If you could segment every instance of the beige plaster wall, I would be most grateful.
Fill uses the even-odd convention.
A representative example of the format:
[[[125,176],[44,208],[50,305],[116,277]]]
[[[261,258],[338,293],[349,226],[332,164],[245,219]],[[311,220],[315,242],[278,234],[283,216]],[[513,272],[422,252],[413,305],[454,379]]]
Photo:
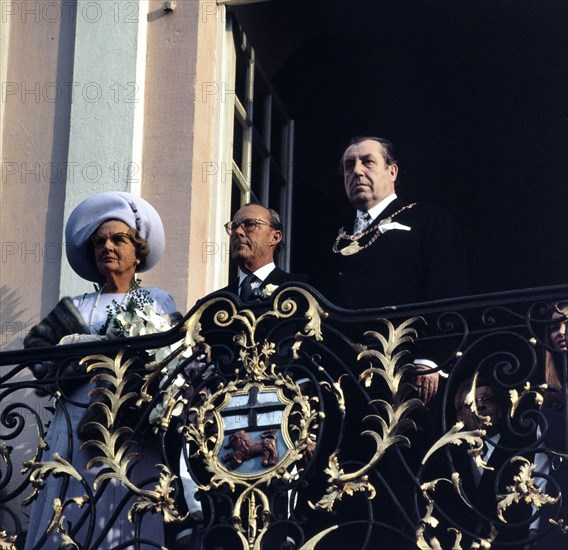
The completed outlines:
[[[9,36],[9,53],[2,56],[6,59],[3,112],[2,181],[0,215],[2,254],[0,265],[0,320],[2,324],[1,349],[20,348],[27,330],[53,307],[59,297],[60,259],[63,247],[65,184],[69,129],[70,95],[73,79],[73,54],[75,15],[68,12],[69,2],[59,1],[59,17],[52,1],[49,13],[42,10],[42,5],[32,0],[13,3],[16,11],[5,16],[9,31],[3,30],[3,37]],[[144,284],[166,288],[174,295],[180,311],[187,311],[197,299],[214,289],[210,275],[211,266],[204,261],[204,243],[209,242],[212,193],[212,181],[203,177],[203,166],[214,158],[214,119],[217,99],[204,100],[202,93],[204,83],[214,82],[219,10],[212,0],[180,0],[174,13],[165,14],[162,0],[151,0],[148,4],[148,39],[143,150],[142,193],[162,214],[167,236],[167,251],[160,265],[144,276]]]
[[[49,11],[43,11],[43,3],[21,1],[2,4],[2,101],[2,144],[1,155],[2,175],[0,193],[0,236],[1,246],[0,269],[0,350],[19,349],[29,328],[51,309],[58,299],[65,183],[69,127],[69,115],[75,20],[74,15],[64,9],[63,2],[50,2]],[[14,490],[21,481],[20,468],[24,461],[33,458],[37,434],[34,430],[34,417],[20,406],[17,411],[24,416],[26,429],[13,443],[12,457],[14,472],[7,489]],[[46,401],[30,390],[17,390],[2,399],[1,408],[18,403],[24,403],[47,420]],[[0,513],[0,525],[12,531],[14,525],[9,517]],[[13,501],[14,511],[18,515],[17,503],[25,494]],[[19,376],[30,376],[25,370]]]
[[[43,12],[41,2],[11,2],[11,11],[3,11],[3,24],[9,26],[8,50],[2,57],[7,60],[3,85],[2,158],[2,179],[0,213],[1,254],[0,263],[0,293],[1,349],[20,348],[27,329],[57,303],[62,237],[62,218],[66,170],[70,96],[72,73],[74,18],[63,6],[64,2],[51,2],[50,12]]]
[[[204,17],[204,5],[210,6],[212,2],[178,1],[175,12],[164,14],[162,1],[150,1],[149,12],[144,133],[142,194],[158,209],[164,221],[167,240],[167,251],[161,263],[144,278],[144,283],[163,287],[174,295],[179,311],[186,311],[202,296],[213,289],[208,285],[208,269],[202,258],[203,243],[208,241],[208,225],[212,197],[210,184],[202,179],[202,163],[211,158],[213,102],[203,102],[200,96],[201,82],[213,80],[215,67],[216,19]]]
[[[0,192],[0,232],[2,247],[0,266],[0,294],[1,350],[19,349],[29,328],[50,311],[59,298],[60,268],[69,141],[70,92],[81,93],[73,81],[73,46],[75,42],[75,17],[67,15],[63,7],[72,4],[66,0],[60,0],[60,17],[54,12],[42,13],[42,4],[32,0],[27,2],[12,2],[18,10],[6,16],[6,26],[2,31],[2,46],[10,49],[1,56],[9,62],[2,67],[4,86],[2,132],[2,176]],[[194,0],[178,0],[176,12],[164,14],[162,0],[150,0],[148,7],[148,30],[147,68],[143,146],[142,195],[154,204],[163,217],[168,243],[166,254],[160,265],[144,276],[144,284],[163,287],[174,295],[180,311],[187,311],[197,299],[213,289],[202,254],[203,243],[208,241],[212,195],[210,184],[203,179],[203,163],[212,159],[214,101],[201,101],[202,83],[214,80],[218,22],[215,17],[203,18],[204,3],[210,9],[213,3]],[[14,455],[17,464],[29,458],[35,435],[29,433],[29,442],[22,438]],[[42,413],[44,403],[28,390],[25,396],[14,396],[15,401],[23,401]],[[0,525],[6,524],[0,514]]]

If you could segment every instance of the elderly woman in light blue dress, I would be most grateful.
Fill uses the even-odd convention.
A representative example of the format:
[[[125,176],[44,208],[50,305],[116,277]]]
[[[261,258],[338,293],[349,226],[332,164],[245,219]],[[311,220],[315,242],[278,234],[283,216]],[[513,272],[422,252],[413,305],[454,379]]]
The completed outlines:
[[[66,252],[70,265],[80,277],[98,284],[98,290],[71,298],[65,296],[39,325],[33,327],[23,343],[27,348],[77,342],[106,337],[100,335],[112,319],[108,315],[141,293],[135,274],[150,269],[161,259],[165,246],[164,229],[159,215],[147,201],[126,192],[106,192],[89,197],[76,207],[66,224]],[[87,505],[81,509],[74,502],[65,508],[63,526],[82,549],[134,548],[134,539],[147,540],[140,548],[160,548],[163,544],[163,519],[160,514],[150,513],[143,516],[139,535],[134,524],[128,520],[128,512],[135,500],[120,481],[112,479],[94,507]],[[101,468],[98,464],[88,468],[87,463],[96,455],[95,447],[80,448],[84,438],[79,436],[84,423],[85,407],[89,402],[89,392],[95,387],[83,378],[74,384],[67,382],[63,396],[57,399],[55,413],[47,432],[46,441],[48,446],[41,459],[50,461],[56,452],[71,463],[93,490],[93,483]],[[45,539],[45,533],[54,515],[53,499],[78,497],[87,494],[80,482],[68,476],[58,477],[50,475],[33,503],[25,549],[55,549],[61,547],[62,537],[54,532]],[[141,454],[129,477],[136,485],[145,480],[145,490],[156,486],[159,472],[154,466],[162,461],[157,442],[150,439],[135,448]],[[143,297],[151,301],[158,314],[173,314],[176,309],[172,296],[160,288],[146,288]],[[39,379],[53,375],[53,365],[45,363],[34,367],[34,374]],[[60,494],[64,487],[64,478],[69,484],[65,493]]]

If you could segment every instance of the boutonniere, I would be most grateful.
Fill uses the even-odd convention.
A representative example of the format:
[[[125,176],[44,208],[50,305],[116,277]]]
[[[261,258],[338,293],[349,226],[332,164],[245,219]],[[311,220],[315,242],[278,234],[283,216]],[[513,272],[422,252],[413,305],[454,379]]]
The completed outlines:
[[[270,297],[278,287],[278,285],[270,284],[268,284],[263,288],[262,293],[263,297],[266,298]]]

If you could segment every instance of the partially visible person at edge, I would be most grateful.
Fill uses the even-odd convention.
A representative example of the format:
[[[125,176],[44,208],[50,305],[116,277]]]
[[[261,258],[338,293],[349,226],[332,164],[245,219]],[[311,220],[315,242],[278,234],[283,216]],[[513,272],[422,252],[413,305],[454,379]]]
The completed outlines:
[[[71,214],[66,226],[66,254],[71,267],[80,277],[99,285],[99,290],[74,297],[64,297],[42,321],[31,329],[24,342],[26,348],[105,338],[98,334],[109,321],[109,312],[140,294],[136,273],[147,271],[157,264],[165,250],[165,237],[162,222],[156,210],[144,199],[125,192],[105,192],[90,197],[79,204]],[[84,379],[74,380],[68,372],[70,380],[65,381],[63,396],[57,398],[55,412],[46,435],[47,449],[41,459],[50,461],[56,452],[70,462],[84,478],[93,490],[93,483],[101,467],[88,468],[86,463],[96,455],[92,447],[80,449],[84,435],[79,435],[85,424],[85,407],[89,402],[89,392],[95,387]],[[109,529],[110,519],[128,492],[124,484],[112,479],[96,504],[96,519],[89,547],[100,538],[98,548],[134,547],[135,525],[126,517],[134,499],[129,500]],[[53,505],[63,486],[63,477],[48,477],[32,507],[25,549],[30,549],[39,543],[54,515]],[[156,485],[159,473],[154,465],[163,462],[158,443],[147,442],[136,447],[139,462],[128,475],[135,484],[144,481],[146,489]],[[66,507],[64,525],[77,543],[83,546],[92,519],[89,502],[81,509],[73,504]],[[165,543],[162,515],[150,513],[143,516],[139,537],[161,545]],[[168,292],[159,288],[146,288],[148,295],[158,314],[173,314],[176,310],[174,300]],[[39,379],[56,376],[55,367],[49,362],[33,367],[34,375]],[[69,483],[65,497],[75,497],[86,494],[79,480],[66,476]],[[54,533],[42,544],[41,549],[58,549],[62,543],[61,537]],[[79,519],[87,515],[81,527],[75,532]],[[139,548],[150,549],[156,545],[140,544]],[[69,414],[69,424],[64,412]]]
[[[545,447],[555,452],[549,456],[549,474],[551,478],[547,485],[546,493],[552,496],[556,496],[559,490],[562,495],[561,505],[548,506],[544,508],[540,524],[540,531],[548,531],[545,537],[536,541],[536,549],[541,550],[557,550],[561,548],[568,548],[568,534],[563,534],[558,527],[553,527],[548,520],[563,520],[564,526],[568,525],[568,458],[568,440],[566,418],[567,414],[565,396],[567,380],[565,378],[568,365],[567,331],[568,327],[568,300],[552,305],[550,317],[551,324],[547,326],[546,342],[550,349],[545,351],[545,381],[549,386],[549,390],[545,394],[545,400],[541,410],[546,419],[548,424],[544,442]]]
[[[232,261],[236,263],[239,269],[239,275],[225,287],[219,290],[237,294],[243,303],[266,298],[280,285],[292,281],[306,282],[308,276],[288,273],[276,266],[276,261],[283,246],[283,227],[279,215],[276,211],[257,204],[246,204],[234,214],[233,219],[224,226],[230,238],[230,256]],[[196,498],[197,485],[189,475],[185,462],[186,460],[183,451],[180,455],[180,477],[183,482],[185,502],[191,517],[195,520],[200,520],[203,516],[200,502]],[[199,545],[199,535],[193,528],[194,522],[190,519],[181,527],[177,537],[175,550],[196,549]]]
[[[473,380],[465,380],[457,387],[454,398],[456,420],[462,422],[466,431],[476,430],[481,428],[485,430],[484,447],[481,457],[489,468],[485,469],[477,465],[465,445],[451,446],[450,451],[454,458],[454,467],[460,475],[463,490],[468,500],[474,507],[474,511],[460,499],[449,500],[452,504],[446,509],[450,516],[458,521],[458,529],[462,526],[483,538],[490,537],[489,521],[496,526],[497,534],[495,543],[517,543],[518,548],[525,550],[533,550],[534,546],[530,542],[520,543],[534,533],[539,523],[538,517],[528,524],[530,516],[537,511],[524,502],[513,504],[503,512],[506,521],[499,521],[497,511],[498,493],[505,493],[506,487],[513,484],[514,476],[518,474],[519,466],[511,461],[517,450],[531,446],[536,439],[535,430],[523,436],[506,429],[507,404],[505,391],[499,391],[496,385],[487,378],[478,378],[475,390],[476,412],[466,402],[466,397],[472,388]],[[536,470],[541,473],[543,465],[539,459]],[[487,419],[491,422],[487,425],[481,422],[481,418]],[[535,457],[531,454],[527,457],[534,461]]]
[[[355,220],[346,220],[330,250],[330,262],[314,281],[314,285],[329,299],[337,305],[351,309],[392,306],[465,295],[467,291],[467,273],[464,248],[457,226],[445,211],[432,205],[402,201],[395,192],[398,169],[391,142],[383,138],[362,136],[352,139],[342,156],[341,165],[346,196],[356,212]],[[437,372],[423,375],[414,380],[420,398],[427,404],[438,390],[439,376]],[[422,359],[414,361],[421,370],[437,367],[434,362]]]

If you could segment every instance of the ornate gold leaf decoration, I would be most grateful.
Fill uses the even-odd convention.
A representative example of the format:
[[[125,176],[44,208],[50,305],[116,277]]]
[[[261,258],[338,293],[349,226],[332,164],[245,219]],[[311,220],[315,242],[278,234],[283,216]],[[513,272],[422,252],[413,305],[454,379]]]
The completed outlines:
[[[62,515],[63,510],[68,502],[62,506],[60,499],[55,499],[54,504],[54,508],[56,511],[56,515],[54,519],[51,523],[46,532],[50,534],[54,530],[60,535],[62,547],[66,548],[70,546],[78,550],[80,550],[80,546],[75,541],[68,533],[64,527],[63,524],[65,518]],[[69,499],[72,501],[76,499]]]
[[[325,494],[316,505],[309,503],[312,508],[324,510],[328,512],[332,511],[337,502],[345,496],[350,496],[357,492],[366,492],[371,499],[376,496],[376,491],[373,485],[369,481],[367,476],[360,471],[355,474],[347,475],[340,466],[337,453],[333,453],[329,460],[328,467],[324,470],[330,480]]]
[[[102,422],[90,422],[91,428],[100,434],[99,438],[86,441],[81,448],[94,447],[100,452],[88,462],[87,469],[99,465],[107,467],[95,478],[94,490],[106,479],[117,479],[139,497],[129,511],[129,520],[133,521],[134,514],[149,512],[161,512],[166,522],[177,521],[183,519],[177,510],[172,496],[174,475],[163,465],[156,465],[161,472],[159,482],[153,490],[142,490],[129,479],[128,472],[129,466],[136,457],[135,442],[129,437],[133,432],[133,428],[126,426],[120,427],[117,423],[120,411],[124,406],[132,403],[137,397],[136,392],[126,392],[127,384],[139,376],[130,371],[136,359],[124,360],[124,350],[120,350],[114,359],[103,355],[94,355],[83,358],[80,363],[88,363],[87,372],[96,371],[90,382],[97,384],[89,396],[96,398],[89,406],[99,408],[103,418]],[[55,452],[52,460],[44,461],[33,460],[25,463],[23,471],[32,470],[30,480],[33,490],[24,503],[34,500],[48,475],[66,475],[85,483],[81,475],[71,464]],[[88,500],[87,495],[66,500],[63,504],[58,498],[53,501],[54,515],[46,533],[57,532],[61,537],[62,544],[80,548],[64,528],[64,511],[67,506],[73,504],[81,508]],[[38,435],[38,451],[46,447],[45,441]],[[149,367],[160,372],[160,365],[154,362]],[[137,403],[142,405],[143,399]]]
[[[504,494],[497,495],[497,513],[500,520],[505,523],[504,511],[513,504],[526,503],[538,508],[546,504],[554,504],[559,499],[550,497],[537,485],[533,476],[536,465],[521,455],[510,458],[511,463],[519,462],[519,473],[513,477],[513,484],[507,486]],[[436,451],[450,444],[459,445],[463,443],[469,446],[468,452],[478,468],[491,469],[481,457],[483,450],[483,439],[486,435],[486,431],[482,429],[463,432],[463,422],[457,422],[450,430],[431,447],[422,460],[422,464],[426,463]],[[426,527],[436,528],[438,522],[432,515],[434,503],[433,494],[438,483],[450,483],[461,499],[468,507],[472,507],[463,492],[459,473],[453,472],[451,481],[445,478],[441,478],[421,484],[422,494],[427,504],[427,510],[420,523],[417,533],[417,540],[420,548],[435,550],[439,541],[435,538],[427,540],[425,534]],[[526,383],[521,393],[516,390],[509,390],[511,408],[510,417],[514,416],[523,400],[532,398],[538,406],[542,403],[541,391],[544,386],[531,387],[530,383]],[[490,425],[489,418],[478,414],[475,399],[478,374],[476,373],[473,379],[472,386],[464,398],[464,403],[481,422]],[[490,537],[472,542],[471,548],[489,549],[498,534],[495,525],[491,524]],[[460,538],[455,540],[454,549],[461,550],[461,534],[459,530],[451,528]]]
[[[534,400],[536,405],[539,407],[543,404],[544,400],[542,392],[546,390],[546,385],[539,385],[534,388],[531,386],[530,382],[526,382],[524,386],[521,394],[515,389],[509,391],[510,400],[511,402],[510,417],[513,418],[518,409],[519,406],[523,401],[532,397]]]
[[[39,489],[43,486],[45,479],[48,475],[59,474],[64,474],[72,477],[82,482],[82,477],[78,471],[66,460],[61,457],[58,453],[53,453],[53,460],[47,461],[37,461],[35,460],[24,462],[22,473],[26,473],[29,469],[32,471],[30,478],[30,483],[34,489],[23,503],[28,504],[35,498]]]
[[[61,542],[78,549],[81,548],[68,533],[64,526],[65,516],[62,514],[67,506],[74,504],[81,509],[88,500],[86,496],[67,499],[63,504],[59,498],[55,498],[53,502],[54,515],[45,532],[47,535],[55,532],[59,534],[61,538]]]
[[[438,539],[434,537],[429,540],[427,540],[424,534],[424,524],[417,531],[417,547],[421,550],[465,550],[462,544],[463,534],[458,530],[454,528],[449,528],[448,531],[454,535],[454,541],[451,548],[442,548],[442,547]],[[494,526],[491,526],[491,532],[489,537],[484,539],[480,539],[473,541],[467,550],[489,550],[497,534]]]
[[[435,443],[424,456],[421,464],[425,464],[435,452],[449,444],[458,446],[464,443],[469,445],[468,453],[475,458],[480,457],[483,447],[483,438],[486,434],[485,430],[462,431],[464,427],[463,422],[459,421],[445,434],[439,439]],[[479,461],[489,469],[482,460]]]
[[[137,375],[128,371],[135,361],[134,357],[123,362],[124,350],[120,350],[114,359],[101,355],[88,356],[81,361],[88,362],[87,372],[98,371],[91,381],[97,383],[104,383],[105,387],[97,387],[90,393],[103,395],[106,399],[93,402],[89,407],[99,407],[103,413],[106,421],[104,425],[94,421],[91,426],[100,433],[100,437],[84,443],[82,447],[95,447],[98,451],[97,455],[88,462],[87,469],[98,465],[107,467],[96,477],[94,488],[107,479],[116,479],[138,496],[137,502],[133,504],[129,512],[130,521],[135,513],[152,511],[162,513],[166,522],[182,519],[174,504],[171,494],[173,490],[171,484],[174,477],[165,465],[158,465],[161,471],[160,480],[153,490],[141,489],[130,480],[128,474],[129,464],[139,455],[134,449],[136,443],[128,437],[134,432],[130,426],[117,426],[117,420],[120,409],[136,398],[137,394],[133,392],[124,393],[127,385]]]
[[[132,506],[128,516],[130,521],[133,521],[134,515],[138,513],[153,512],[158,511],[162,514],[166,523],[182,520],[187,516],[181,517],[175,506],[175,501],[172,496],[173,490],[173,482],[177,476],[173,475],[166,466],[159,464],[157,466],[161,471],[158,485],[152,498],[141,498]]]
[[[442,550],[441,544],[437,538],[433,537],[427,540],[425,532],[427,526],[434,528],[438,527],[439,522],[433,515],[434,503],[432,499],[428,498],[426,512],[421,521],[416,531],[416,545],[421,550]],[[455,544],[453,548],[457,548]]]
[[[411,343],[416,336],[416,331],[411,325],[420,320],[419,316],[408,319],[395,328],[393,324],[387,320],[381,320],[386,325],[388,332],[388,338],[375,331],[367,331],[364,336],[369,336],[377,340],[382,347],[382,351],[365,349],[357,357],[358,361],[367,357],[371,357],[379,361],[381,368],[371,366],[360,374],[360,378],[366,387],[370,387],[373,381],[373,377],[375,374],[381,377],[388,385],[391,394],[396,397],[405,372],[412,366],[399,364],[403,356],[408,353],[406,349],[396,352],[397,348],[406,343]]]
[[[24,461],[22,469],[22,474],[28,473],[27,471],[41,468],[41,463],[39,460],[40,452],[48,447],[44,438],[40,435],[38,426],[37,445],[34,458],[29,461]],[[27,505],[33,501],[37,496],[38,492],[43,486],[45,476],[38,473],[33,473],[30,477],[30,483],[32,490],[29,495],[23,500],[23,504]],[[2,449],[2,457],[7,463],[9,452],[8,448],[3,446]]]
[[[344,415],[346,411],[346,405],[344,393],[341,387],[340,383],[342,377],[340,377],[339,382],[330,383],[326,381],[321,381],[320,385],[330,392],[335,396],[339,410]]]
[[[34,500],[44,485],[46,478],[51,475],[65,475],[84,483],[82,476],[73,465],[58,454],[54,453],[51,460],[39,461],[40,452],[48,448],[47,441],[40,435],[38,426],[37,442],[38,443],[33,460],[23,462],[22,473],[24,474],[31,470],[30,483],[32,490],[28,496],[22,501],[23,505],[28,505]],[[64,511],[69,505],[75,505],[82,508],[89,499],[86,494],[79,497],[69,498],[63,504],[59,498],[55,498],[53,502],[54,515],[46,530],[48,534],[57,532],[66,544],[78,548],[77,544],[67,532],[63,524],[65,520]],[[6,460],[8,455],[8,449],[2,446],[1,456]],[[0,536],[0,549],[2,540]],[[57,397],[62,397],[58,392]]]
[[[209,477],[197,484],[201,491],[210,491],[226,485],[236,496],[232,520],[244,549],[260,549],[271,522],[270,502],[267,497],[267,489],[273,479],[290,480],[299,474],[308,449],[317,439],[320,417],[317,407],[317,398],[307,396],[290,376],[280,371],[272,361],[276,348],[274,343],[257,337],[257,330],[265,323],[297,316],[299,312],[297,296],[306,301],[307,306],[304,316],[306,323],[294,336],[292,352],[294,358],[298,357],[303,342],[309,339],[322,340],[321,319],[327,315],[310,293],[295,286],[276,292],[272,299],[273,308],[257,317],[251,309],[237,310],[232,300],[221,297],[213,298],[203,304],[186,322],[186,345],[207,347],[205,339],[201,334],[203,317],[209,308],[217,308],[212,318],[215,325],[222,328],[237,327],[240,331],[233,338],[242,368],[235,371],[235,377],[225,383],[216,382],[216,386],[200,393],[197,403],[188,412],[192,420],[179,429],[192,449],[192,457],[201,461]],[[240,472],[240,462],[228,467],[223,458],[228,439],[225,433],[225,415],[240,403],[246,403],[250,394],[275,397],[283,410],[279,432],[286,449],[275,464],[267,464],[259,470],[251,469]]]
[[[268,500],[265,493],[256,486],[260,483],[260,479],[256,484],[246,487],[242,494],[238,497],[234,507],[233,520],[241,539],[245,544],[244,548],[251,548],[260,550],[262,546],[262,541],[265,534],[270,523],[270,508]],[[247,508],[246,512],[242,511],[243,506]]]
[[[16,550],[16,545],[15,545],[17,538],[16,536],[9,536],[5,530],[0,530],[0,550]]]
[[[151,402],[154,396],[151,395],[150,386],[153,382],[159,380],[162,374],[162,363],[157,361],[151,361],[145,365],[145,369],[149,372],[145,374],[143,383],[140,391],[140,395],[136,404],[139,407],[146,403]],[[167,363],[166,359],[163,363]]]
[[[492,546],[492,544],[496,538],[497,534],[497,530],[496,530],[494,525],[491,525],[491,531],[489,537],[480,539],[475,541],[471,544],[471,549],[474,550],[480,549],[481,550],[489,550]]]
[[[421,485],[422,495],[426,503],[426,512],[420,521],[416,532],[417,538],[417,545],[423,550],[437,550],[441,548],[439,540],[435,537],[428,539],[425,532],[428,527],[435,529],[439,523],[438,519],[433,516],[434,504],[434,493],[438,484],[443,483],[448,483],[463,502],[470,508],[473,508],[464,493],[460,476],[458,472],[452,472],[451,479],[439,478]],[[486,431],[482,429],[463,431],[464,423],[458,420],[449,431],[436,441],[423,457],[421,462],[424,466],[437,451],[448,445],[454,445],[458,446],[464,444],[468,446],[468,452],[478,468],[493,470],[482,458],[483,447],[484,443],[483,439],[486,435]],[[470,409],[483,423],[490,425],[489,417],[481,417],[477,415],[475,396],[477,377],[477,372],[473,378],[472,385],[464,397],[464,405]],[[496,536],[496,532],[492,524],[490,538],[476,540],[471,544],[471,548],[489,549]],[[452,550],[462,550],[462,535],[461,531],[452,527],[448,528],[448,532],[454,535]]]
[[[33,489],[29,496],[22,502],[25,506],[35,499],[39,490],[44,486],[45,478],[49,475],[65,475],[70,476],[82,483],[83,479],[79,472],[67,461],[57,453],[53,453],[53,460],[45,461],[38,461],[37,456],[31,461],[23,462],[22,474],[31,469],[30,482]],[[63,524],[65,517],[63,514],[65,508],[73,504],[81,508],[88,502],[88,498],[85,494],[84,496],[67,499],[63,504],[59,498],[54,498],[53,505],[54,515],[45,532],[49,534],[56,532],[61,536],[63,542],[76,548],[79,548],[72,538],[67,532]]]
[[[255,328],[267,318],[272,317],[279,319],[289,318],[296,314],[299,305],[291,298],[284,296],[295,293],[301,295],[306,301],[308,305],[303,317],[308,321],[302,331],[295,334],[296,341],[292,348],[296,359],[303,340],[313,338],[320,342],[323,338],[321,328],[321,320],[329,316],[310,293],[301,288],[292,286],[276,292],[273,298],[273,310],[267,312],[256,319],[252,311],[244,309],[238,312],[234,303],[229,299],[222,297],[216,297],[204,302],[184,324],[185,331],[184,346],[190,347],[202,346],[207,355],[207,360],[210,361],[210,349],[201,333],[202,329],[202,319],[205,312],[216,304],[221,304],[227,308],[217,312],[214,321],[218,327],[227,327],[237,320],[242,323],[251,342],[256,342],[255,333]]]
[[[428,538],[425,530],[429,527],[433,529],[437,528],[439,524],[439,520],[433,515],[435,500],[433,495],[438,485],[442,483],[446,483],[450,484],[461,499],[471,509],[471,505],[464,494],[461,479],[458,472],[453,472],[451,478],[452,479],[440,478],[421,484],[420,488],[424,499],[426,503],[426,511],[419,523],[416,532],[416,542],[418,547],[422,550],[442,550],[439,540],[435,536]],[[457,423],[451,430],[453,433],[451,438],[446,438],[446,444],[454,443],[459,445],[462,441],[477,445],[477,437],[468,435],[460,440],[455,432],[463,427],[462,423]],[[454,535],[454,541],[451,550],[462,550],[461,544],[463,536],[460,530],[451,527],[446,530]],[[440,449],[443,445],[436,445]],[[432,455],[432,448],[428,454]],[[465,435],[469,432],[465,432],[460,435]],[[423,464],[427,461],[423,459]]]
[[[323,341],[321,326],[321,320],[329,315],[321,307],[311,294],[301,291],[302,295],[306,298],[309,306],[304,316],[308,321],[304,328],[303,332],[297,332],[295,336],[296,341],[292,348],[294,354],[294,358],[298,359],[298,352],[303,341],[312,337],[317,341]],[[282,305],[282,310],[292,309],[292,304],[291,300],[286,300]],[[276,297],[275,307],[279,306],[279,296]],[[292,287],[294,290],[299,291],[299,289]]]
[[[207,344],[204,337],[201,335],[202,327],[201,321],[204,313],[214,305],[220,303],[228,307],[232,311],[221,310],[216,317],[215,321],[218,326],[226,326],[230,325],[233,315],[236,314],[236,308],[232,302],[226,298],[218,297],[209,300],[202,304],[194,313],[194,314],[185,321],[184,326],[185,335],[183,344],[185,348],[192,347],[201,346],[206,354],[208,362],[211,360],[210,353],[210,348]]]
[[[506,493],[497,495],[497,509],[499,518],[504,522],[506,521],[503,515],[504,512],[511,504],[524,502],[532,505],[539,509],[545,504],[554,504],[559,500],[560,494],[555,498],[548,496],[542,489],[536,485],[533,475],[536,465],[532,463],[524,457],[516,456],[511,459],[511,462],[520,462],[519,473],[513,477],[513,485],[506,486]]]
[[[173,416],[178,416],[187,404],[185,394],[190,385],[184,376],[179,373],[174,377],[172,372],[176,370],[178,365],[176,361],[179,355],[186,350],[187,339],[185,337],[180,346],[162,360],[149,362],[144,366],[147,372],[144,376],[144,380],[136,406],[141,407],[147,403],[155,403],[149,419],[152,423],[152,414],[157,414],[160,418],[159,424],[152,427],[152,432],[157,433],[161,430],[167,431]],[[157,397],[153,395],[154,391],[149,388],[154,384],[159,386]]]
[[[378,425],[378,430],[372,429],[365,430],[361,435],[369,437],[374,441],[375,447],[374,453],[367,463],[356,471],[348,473],[341,467],[337,452],[331,456],[325,471],[328,476],[328,484],[325,495],[315,504],[309,503],[312,508],[332,511],[337,502],[345,495],[352,495],[356,492],[366,492],[371,500],[377,494],[374,486],[370,483],[368,475],[381,459],[389,448],[397,444],[409,445],[409,440],[403,433],[415,427],[414,422],[407,415],[416,408],[423,407],[423,403],[418,399],[404,399],[405,387],[403,376],[410,366],[399,364],[406,351],[397,349],[402,345],[413,341],[416,331],[410,326],[420,318],[415,317],[402,322],[397,328],[389,320],[381,320],[387,330],[387,337],[375,331],[369,331],[364,334],[378,341],[382,349],[365,349],[356,356],[358,361],[371,358],[380,364],[377,368],[371,360],[370,366],[358,376],[366,387],[372,387],[375,375],[386,383],[392,403],[382,399],[372,400],[372,404],[377,406],[383,415],[374,414],[366,416],[365,421],[372,421]]]

